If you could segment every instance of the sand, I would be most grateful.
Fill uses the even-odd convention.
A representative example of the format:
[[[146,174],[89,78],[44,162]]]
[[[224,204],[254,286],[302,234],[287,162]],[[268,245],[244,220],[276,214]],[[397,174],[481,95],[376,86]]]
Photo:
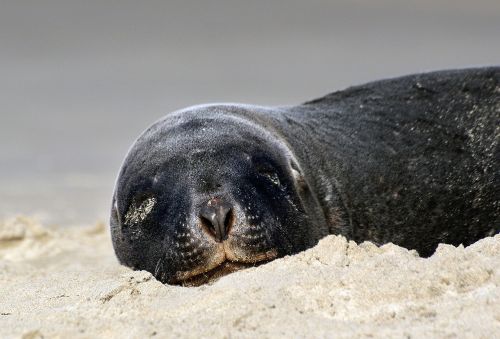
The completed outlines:
[[[498,338],[500,333],[500,235],[483,239],[467,248],[441,245],[433,256],[427,259],[419,258],[416,253],[391,244],[378,247],[368,242],[358,245],[339,236],[330,236],[308,251],[226,276],[212,284],[193,288],[163,285],[154,279],[149,272],[133,271],[119,265],[114,256],[107,228],[102,222],[91,227],[70,228],[46,227],[27,217],[18,217],[0,222],[0,338],[43,338],[202,337],[242,338],[273,337],[327,337],[354,338],[361,337],[452,338],[456,337],[485,338]]]

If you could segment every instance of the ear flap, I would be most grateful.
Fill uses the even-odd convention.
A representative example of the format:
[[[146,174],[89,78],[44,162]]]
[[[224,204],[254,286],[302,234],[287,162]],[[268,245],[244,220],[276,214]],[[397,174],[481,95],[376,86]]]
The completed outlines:
[[[118,208],[118,205],[115,194],[113,197],[111,209],[110,222],[111,231],[114,233],[121,233],[122,222],[120,216]]]
[[[308,185],[302,173],[303,173],[299,166],[297,162],[294,158],[290,158],[290,165],[293,178],[296,185],[299,190],[304,191],[309,189]]]

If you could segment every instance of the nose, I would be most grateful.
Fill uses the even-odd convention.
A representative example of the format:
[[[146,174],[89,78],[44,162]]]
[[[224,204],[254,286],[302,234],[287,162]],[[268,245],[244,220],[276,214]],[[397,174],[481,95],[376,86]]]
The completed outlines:
[[[218,198],[213,198],[201,207],[199,216],[202,226],[206,228],[208,232],[217,242],[221,242],[226,239],[234,220],[233,210],[232,205],[225,201]]]

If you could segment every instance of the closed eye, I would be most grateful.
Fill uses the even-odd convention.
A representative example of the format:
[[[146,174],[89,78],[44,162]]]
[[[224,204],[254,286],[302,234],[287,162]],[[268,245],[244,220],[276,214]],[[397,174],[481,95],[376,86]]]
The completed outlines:
[[[267,167],[260,167],[262,168],[258,168],[258,173],[262,176],[266,178],[268,180],[274,185],[279,186],[281,185],[278,174],[271,168]]]
[[[125,225],[132,225],[137,224],[145,219],[150,213],[155,205],[157,201],[155,197],[150,197],[143,200],[140,204],[134,203],[130,206],[125,216]]]
[[[270,181],[275,185],[280,186],[281,183],[280,182],[279,178],[277,174],[273,172],[266,172],[264,173],[260,173],[264,176],[267,177],[269,181]]]

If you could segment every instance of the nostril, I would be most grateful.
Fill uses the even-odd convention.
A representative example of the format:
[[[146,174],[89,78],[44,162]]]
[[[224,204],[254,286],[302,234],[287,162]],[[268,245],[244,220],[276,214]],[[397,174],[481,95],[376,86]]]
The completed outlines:
[[[200,216],[199,219],[200,223],[202,227],[211,237],[216,238],[216,233],[214,225],[213,225],[211,220],[207,219],[206,217]]]
[[[234,214],[231,205],[228,204],[219,200],[211,200],[200,209],[199,220],[202,228],[206,230],[210,236],[212,236],[216,241],[220,242],[226,239],[231,227],[234,222]]]
[[[234,215],[233,210],[234,209],[230,208],[227,213],[224,222],[224,227],[226,235],[229,234],[231,228],[234,223]]]

